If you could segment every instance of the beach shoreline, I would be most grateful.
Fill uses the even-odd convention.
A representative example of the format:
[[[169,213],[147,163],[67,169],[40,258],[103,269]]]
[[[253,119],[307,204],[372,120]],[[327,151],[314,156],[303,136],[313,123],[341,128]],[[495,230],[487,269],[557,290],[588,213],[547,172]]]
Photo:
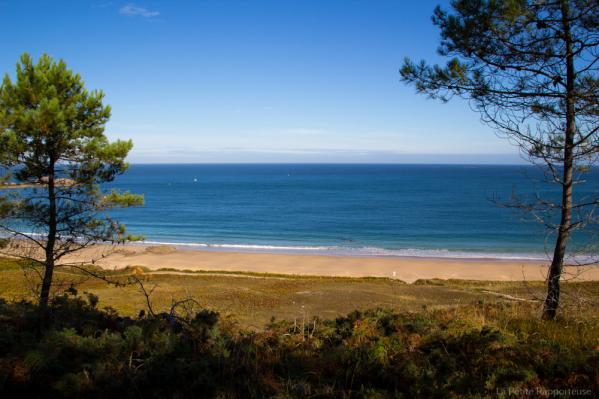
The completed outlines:
[[[198,271],[213,271],[244,272],[339,277],[372,277],[395,278],[409,283],[424,279],[453,279],[499,281],[544,281],[549,261],[499,259],[392,257],[267,253],[257,252],[214,251],[187,247],[183,249],[169,245],[151,245],[135,244],[112,247],[99,245],[85,250],[64,260],[64,262],[87,262],[94,260],[94,264],[107,268],[119,268],[141,266],[151,270],[166,269]],[[572,272],[572,281],[599,280],[599,267],[587,267],[583,270],[577,267],[567,271],[568,275]]]
[[[519,252],[481,251],[458,250],[427,248],[413,248],[393,249],[371,246],[353,247],[349,246],[305,245],[275,245],[253,244],[209,243],[183,242],[142,241],[126,243],[129,246],[171,246],[183,251],[188,250],[197,250],[215,252],[257,253],[293,255],[316,255],[345,257],[380,258],[449,259],[474,260],[492,260],[523,261],[542,262],[549,259],[548,255],[541,253]],[[585,255],[580,258],[586,259]]]

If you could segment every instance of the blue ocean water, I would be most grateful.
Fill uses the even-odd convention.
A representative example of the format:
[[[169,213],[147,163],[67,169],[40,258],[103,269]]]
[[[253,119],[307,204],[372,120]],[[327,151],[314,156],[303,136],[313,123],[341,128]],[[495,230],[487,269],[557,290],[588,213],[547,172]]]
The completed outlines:
[[[537,183],[542,173],[534,166],[419,165],[316,165],[312,164],[148,165],[133,166],[109,186],[146,195],[144,207],[114,211],[113,216],[126,224],[130,232],[144,235],[147,243],[170,243],[223,250],[373,255],[522,258],[542,258],[550,245],[546,246],[544,228],[527,214],[498,206],[492,199],[508,200],[514,193],[525,196],[538,194],[555,199],[559,199],[559,187]],[[597,192],[599,188],[599,171],[594,170],[588,175],[589,183],[577,188],[580,194]]]

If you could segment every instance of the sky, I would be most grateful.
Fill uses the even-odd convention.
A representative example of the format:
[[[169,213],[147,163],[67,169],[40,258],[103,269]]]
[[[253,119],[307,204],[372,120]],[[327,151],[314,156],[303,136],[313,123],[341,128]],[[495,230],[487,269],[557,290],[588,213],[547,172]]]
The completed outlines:
[[[36,58],[43,53],[65,60],[69,67],[82,75],[88,89],[102,89],[106,103],[112,107],[112,117],[105,130],[110,139],[132,139],[135,145],[128,159],[133,163],[235,163],[239,162],[396,163],[522,163],[517,149],[484,125],[466,101],[454,100],[445,104],[428,99],[400,81],[399,71],[404,57],[433,62],[444,62],[436,53],[440,34],[429,18],[439,1],[367,0],[208,0],[68,1],[0,0],[1,72],[14,76],[15,64],[24,51]]]

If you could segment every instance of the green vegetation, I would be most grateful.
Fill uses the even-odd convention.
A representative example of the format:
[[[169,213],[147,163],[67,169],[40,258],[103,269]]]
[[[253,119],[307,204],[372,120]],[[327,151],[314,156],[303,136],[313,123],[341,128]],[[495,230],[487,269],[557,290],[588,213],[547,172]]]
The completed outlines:
[[[70,299],[66,295],[54,299],[49,309],[52,322],[43,329],[39,328],[38,307],[27,303],[0,303],[0,349],[3,356],[0,361],[1,391],[8,396],[25,394],[29,397],[254,397],[348,397],[379,398],[396,397],[507,396],[508,390],[565,389],[596,390],[599,355],[594,347],[597,329],[593,323],[566,319],[558,321],[560,328],[569,329],[567,335],[546,327],[529,314],[528,306],[519,304],[470,305],[458,311],[453,309],[410,313],[378,309],[364,312],[356,311],[333,320],[316,320],[301,326],[290,322],[273,323],[260,333],[246,331],[211,311],[202,311],[183,317],[172,317],[167,313],[136,318],[121,317],[111,309],[97,310],[97,296]]]
[[[510,392],[530,392],[516,397],[538,397],[538,389],[598,390],[599,356],[599,283],[564,283],[564,315],[551,322],[537,318],[542,302],[531,300],[544,289],[543,284],[426,280],[411,284],[383,279],[363,279],[281,276],[208,272],[176,274],[154,273],[136,267],[110,272],[113,278],[137,277],[150,292],[153,314],[146,307],[144,295],[135,284],[115,289],[95,279],[81,280],[85,276],[75,270],[59,270],[58,281],[47,314],[26,300],[29,288],[20,263],[0,258],[0,295],[5,298],[0,305],[0,395],[42,397],[208,397],[231,398],[271,397],[286,398],[321,397],[349,398],[442,397],[510,397]],[[77,280],[79,292],[69,286]]]

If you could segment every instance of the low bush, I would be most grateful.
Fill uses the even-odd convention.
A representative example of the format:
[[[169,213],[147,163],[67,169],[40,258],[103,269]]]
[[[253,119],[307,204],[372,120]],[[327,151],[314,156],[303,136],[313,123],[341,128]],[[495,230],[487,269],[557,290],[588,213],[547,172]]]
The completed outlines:
[[[56,298],[44,314],[32,303],[0,301],[0,397],[81,398],[257,398],[266,397],[289,398],[314,397],[350,398],[509,397],[511,391],[532,397],[544,389],[580,389],[596,394],[598,390],[599,354],[588,331],[579,336],[588,338],[564,340],[554,333],[561,322],[564,334],[573,334],[568,320],[553,321],[552,328],[543,329],[546,322],[530,318],[530,314],[505,308],[527,304],[472,304],[469,308],[402,313],[379,309],[352,313],[334,320],[309,320],[300,324],[274,320],[263,332],[243,331],[234,322],[208,310],[183,317],[173,314],[141,315],[136,318],[122,317],[110,308],[98,309],[98,297],[88,294],[85,299],[72,293]],[[578,328],[597,329],[591,323]]]

